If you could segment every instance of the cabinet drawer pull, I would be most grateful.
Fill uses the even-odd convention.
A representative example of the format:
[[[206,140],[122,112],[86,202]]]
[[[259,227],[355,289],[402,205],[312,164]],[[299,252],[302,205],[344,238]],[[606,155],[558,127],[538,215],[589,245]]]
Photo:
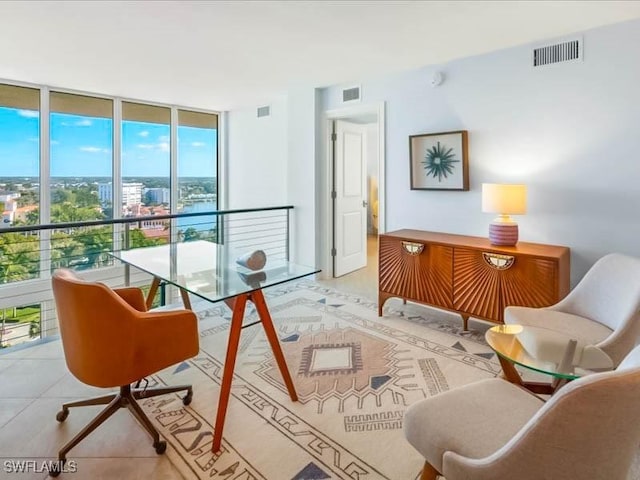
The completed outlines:
[[[405,251],[410,255],[415,256],[421,254],[424,249],[424,244],[416,243],[414,242],[402,241],[402,246]]]
[[[485,261],[489,266],[498,270],[506,270],[510,268],[513,264],[515,260],[514,256],[483,252],[482,254]]]

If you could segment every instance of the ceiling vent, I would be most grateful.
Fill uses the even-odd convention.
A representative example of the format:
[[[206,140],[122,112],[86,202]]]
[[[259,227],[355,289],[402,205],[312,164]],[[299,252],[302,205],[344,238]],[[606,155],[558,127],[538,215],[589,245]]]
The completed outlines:
[[[532,61],[533,67],[536,67],[565,62],[580,60],[583,58],[583,44],[582,39],[577,38],[550,45],[538,47],[533,49],[533,54]]]
[[[358,101],[360,100],[360,89],[359,85],[354,87],[350,87],[350,88],[343,89],[342,94],[342,102],[344,103]]]
[[[263,106],[257,108],[257,116],[258,118],[270,116],[270,106]]]

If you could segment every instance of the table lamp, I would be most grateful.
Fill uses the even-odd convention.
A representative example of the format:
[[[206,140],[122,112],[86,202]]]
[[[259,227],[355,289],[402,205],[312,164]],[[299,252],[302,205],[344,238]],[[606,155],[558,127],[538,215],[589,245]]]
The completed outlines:
[[[526,185],[490,184],[482,184],[482,211],[488,213],[497,213],[500,215],[494,219],[490,225],[489,230],[489,238],[492,245],[511,246],[517,245],[518,237],[518,224],[509,216],[512,214],[522,214],[526,213]]]

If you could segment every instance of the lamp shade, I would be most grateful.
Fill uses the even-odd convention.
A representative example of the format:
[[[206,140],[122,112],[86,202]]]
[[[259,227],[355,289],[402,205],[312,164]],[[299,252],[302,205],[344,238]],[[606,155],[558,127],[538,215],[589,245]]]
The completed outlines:
[[[526,214],[526,185],[490,184],[486,183],[482,185],[482,211],[488,213],[494,213],[510,215],[511,214]]]

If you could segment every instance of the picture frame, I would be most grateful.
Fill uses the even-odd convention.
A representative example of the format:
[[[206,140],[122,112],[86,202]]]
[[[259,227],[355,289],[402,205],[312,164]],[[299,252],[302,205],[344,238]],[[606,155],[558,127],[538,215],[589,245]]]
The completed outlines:
[[[436,190],[469,191],[468,160],[468,132],[465,130],[413,135],[409,136],[410,170],[410,184],[411,190]]]

